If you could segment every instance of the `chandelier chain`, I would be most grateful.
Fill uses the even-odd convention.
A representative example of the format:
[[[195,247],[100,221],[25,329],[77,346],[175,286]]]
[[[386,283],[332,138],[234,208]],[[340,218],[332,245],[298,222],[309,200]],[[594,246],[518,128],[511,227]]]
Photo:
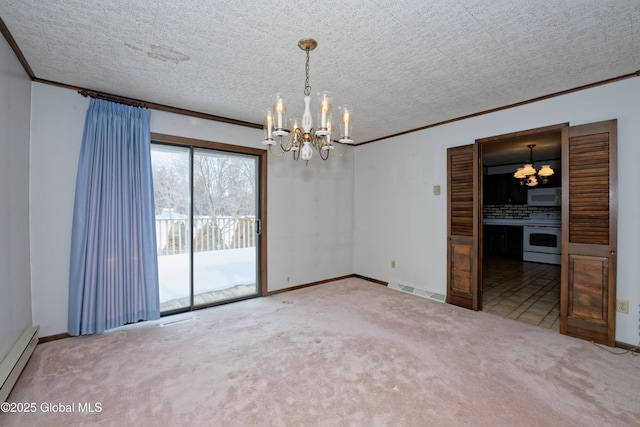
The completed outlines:
[[[306,74],[305,87],[304,92],[305,96],[310,96],[311,91],[311,87],[309,83],[309,72],[310,54],[308,48],[306,51],[306,63],[305,68]]]

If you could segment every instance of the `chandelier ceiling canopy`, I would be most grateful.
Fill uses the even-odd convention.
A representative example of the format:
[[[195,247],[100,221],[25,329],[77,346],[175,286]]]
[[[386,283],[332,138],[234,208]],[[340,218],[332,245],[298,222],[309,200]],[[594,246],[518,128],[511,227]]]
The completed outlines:
[[[270,153],[278,158],[287,152],[292,152],[294,160],[301,158],[307,162],[312,158],[313,152],[317,151],[323,160],[327,160],[331,154],[340,158],[346,151],[347,145],[353,143],[352,136],[352,107],[346,104],[339,107],[340,116],[339,120],[340,138],[337,142],[343,144],[343,150],[337,154],[331,138],[333,133],[332,112],[332,96],[330,92],[324,91],[318,93],[317,120],[317,128],[313,129],[313,121],[310,109],[310,99],[311,87],[309,81],[309,72],[310,52],[317,47],[317,42],[312,39],[301,39],[298,43],[298,47],[306,53],[306,63],[305,68],[306,76],[304,92],[304,111],[300,121],[294,116],[287,124],[287,113],[286,98],[278,92],[274,98],[273,106],[265,110],[263,126],[264,137],[263,144],[268,146]],[[279,152],[273,152],[274,144],[280,148]]]
[[[523,166],[517,169],[513,176],[520,181],[520,185],[525,185],[531,187],[537,186],[540,182],[543,184],[547,184],[550,176],[551,176],[555,173],[549,164],[543,164],[538,172],[533,165],[533,148],[537,145],[533,144],[526,145],[530,150],[530,161]]]

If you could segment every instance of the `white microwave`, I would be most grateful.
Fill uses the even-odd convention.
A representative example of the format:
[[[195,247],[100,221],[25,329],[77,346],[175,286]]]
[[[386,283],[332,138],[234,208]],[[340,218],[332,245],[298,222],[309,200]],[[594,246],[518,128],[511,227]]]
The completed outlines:
[[[537,188],[528,190],[527,199],[527,204],[531,206],[560,206],[562,202],[561,193],[561,187],[554,187],[552,188]]]

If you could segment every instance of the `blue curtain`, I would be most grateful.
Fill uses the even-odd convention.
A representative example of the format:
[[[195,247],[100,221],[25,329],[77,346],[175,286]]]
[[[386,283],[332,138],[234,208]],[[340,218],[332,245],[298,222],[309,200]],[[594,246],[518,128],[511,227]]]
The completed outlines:
[[[150,151],[150,111],[97,99],[91,99],[86,118],[77,176],[72,236],[69,287],[68,333],[73,336],[98,333],[129,323],[159,318],[159,295],[155,235],[155,218]]]

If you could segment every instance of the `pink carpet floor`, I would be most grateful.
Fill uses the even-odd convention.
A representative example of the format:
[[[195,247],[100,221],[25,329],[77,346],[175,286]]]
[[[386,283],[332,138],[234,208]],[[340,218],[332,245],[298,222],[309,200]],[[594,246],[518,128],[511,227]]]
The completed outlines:
[[[612,354],[588,342],[482,312],[475,312],[391,290],[382,286],[353,278],[191,313],[194,319],[160,327],[157,323],[131,325],[99,336],[70,338],[39,345],[8,400],[35,405],[34,413],[0,413],[0,426],[67,426],[71,425],[168,426],[617,426],[640,425],[640,357]]]

